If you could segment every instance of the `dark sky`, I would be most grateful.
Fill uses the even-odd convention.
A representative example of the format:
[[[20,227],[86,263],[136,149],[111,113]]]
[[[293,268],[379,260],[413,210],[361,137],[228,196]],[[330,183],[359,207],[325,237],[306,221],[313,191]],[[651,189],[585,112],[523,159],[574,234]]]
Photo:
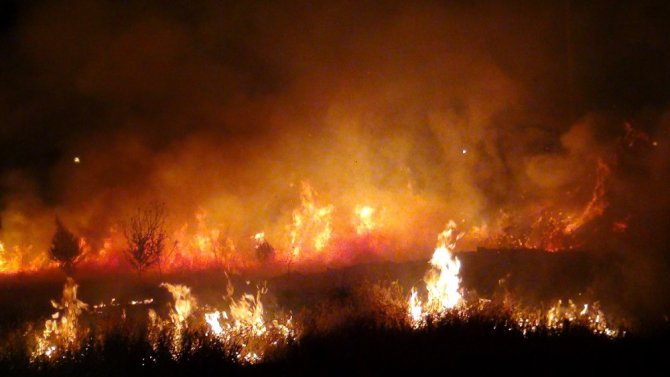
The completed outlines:
[[[152,71],[156,81],[169,81],[174,72],[167,66],[172,58],[181,61],[188,58],[160,54],[197,54],[209,64],[224,66],[229,74],[240,76],[232,90],[259,96],[281,93],[300,72],[292,71],[293,59],[282,60],[281,51],[263,54],[263,45],[276,37],[279,44],[292,44],[290,33],[309,33],[323,21],[327,26],[321,33],[348,34],[367,33],[365,22],[392,20],[395,13],[408,11],[405,6],[339,1],[318,7],[309,2],[269,5],[265,2],[171,2],[171,6],[159,1],[120,2],[114,1],[74,2],[4,1],[0,9],[0,49],[2,53],[0,105],[3,132],[0,136],[0,169],[27,169],[44,181],[48,171],[68,150],[73,140],[114,127],[133,127],[122,124],[134,113],[160,112],[175,99],[169,94],[151,92],[151,88],[123,90],[121,81],[112,96],[81,88],[81,70],[99,55],[113,36],[125,33],[138,50],[156,39],[155,57],[127,55],[128,62],[119,56],[98,70],[110,69],[110,82],[125,68]],[[491,60],[513,80],[520,83],[535,99],[531,105],[569,124],[568,114],[575,118],[591,111],[602,111],[633,117],[644,111],[658,111],[666,106],[670,95],[669,5],[664,1],[559,1],[539,6],[533,2],[508,2],[501,6],[497,2],[428,2],[417,6],[444,8],[446,14],[465,12],[469,19],[463,27],[472,28],[456,38],[470,38],[465,43],[481,46]],[[331,43],[333,61],[344,61],[337,51],[344,39],[323,36],[301,41],[306,53],[326,50],[328,46],[309,46]],[[213,87],[194,89],[201,95],[218,90],[206,78],[192,77],[193,84]],[[179,137],[194,125],[183,125],[167,132],[168,137]],[[197,28],[218,28],[219,35],[198,33]],[[181,51],[167,51],[180,43],[191,45]],[[306,64],[328,64],[329,55]],[[327,18],[333,15],[344,18],[335,23]],[[146,82],[147,86],[160,86],[160,82]]]

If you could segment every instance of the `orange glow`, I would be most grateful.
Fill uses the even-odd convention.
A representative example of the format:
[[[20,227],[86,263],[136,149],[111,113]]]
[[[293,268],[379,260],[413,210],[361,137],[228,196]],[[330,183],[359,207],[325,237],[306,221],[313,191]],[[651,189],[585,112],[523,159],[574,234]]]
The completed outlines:
[[[357,206],[355,210],[356,220],[355,222],[356,232],[359,235],[364,235],[369,233],[376,229],[377,225],[375,219],[375,208],[368,206]]]
[[[604,211],[608,204],[605,200],[605,181],[611,172],[608,166],[604,163],[602,159],[598,159],[597,163],[596,180],[591,199],[581,213],[565,227],[565,232],[569,234],[574,232],[586,223],[603,214]]]
[[[293,258],[306,257],[300,253],[311,251],[319,252],[323,250],[330,240],[332,231],[331,228],[331,216],[334,209],[333,205],[319,206],[315,203],[316,194],[308,182],[303,182],[301,186],[301,206],[293,211],[293,222],[290,228],[291,252]]]

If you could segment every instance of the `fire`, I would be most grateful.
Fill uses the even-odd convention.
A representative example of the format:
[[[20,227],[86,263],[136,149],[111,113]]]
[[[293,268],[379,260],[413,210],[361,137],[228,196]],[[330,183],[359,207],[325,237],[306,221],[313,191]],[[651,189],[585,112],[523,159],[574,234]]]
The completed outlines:
[[[569,234],[578,229],[586,223],[603,214],[604,211],[608,204],[605,200],[605,181],[611,172],[609,167],[600,158],[597,163],[596,183],[592,195],[591,199],[583,210],[576,219],[575,219],[566,226],[564,231]]]
[[[455,247],[457,240],[462,237],[462,234],[455,234],[456,225],[454,221],[450,221],[445,229],[438,237],[438,245],[431,259],[430,263],[432,266],[425,278],[426,287],[428,291],[428,300],[427,305],[432,310],[439,313],[457,306],[462,300],[462,296],[460,292],[460,279],[459,275],[461,264],[458,258],[454,257],[452,253]]]
[[[490,248],[532,249],[554,252],[558,251],[575,249],[582,245],[576,233],[583,226],[603,215],[608,205],[606,198],[606,182],[612,171],[603,159],[598,159],[596,165],[596,179],[591,194],[590,200],[580,209],[566,209],[558,205],[546,204],[535,208],[518,210],[514,209],[510,211],[502,210],[494,221],[477,226],[473,226],[469,233],[469,238],[473,239],[480,246]]]
[[[34,254],[32,245],[22,246],[16,245],[9,247],[0,240],[0,274],[12,274],[22,272],[34,272],[52,267],[55,265],[48,257],[46,251],[35,255]],[[34,255],[29,258],[28,255]]]
[[[267,292],[267,288],[259,288],[256,295],[245,294],[238,300],[232,300],[228,311],[221,311],[217,310],[205,313],[205,321],[209,327],[209,332],[217,339],[225,345],[241,347],[236,355],[238,360],[247,363],[255,363],[261,360],[268,348],[283,343],[295,337],[291,316],[287,318],[276,318],[272,320],[267,320],[261,300],[261,296]]]
[[[244,363],[255,363],[261,361],[269,349],[286,343],[297,336],[290,316],[269,316],[265,311],[260,297],[267,292],[267,288],[259,288],[256,295],[244,294],[237,300],[231,299],[228,310],[210,308],[199,310],[196,299],[188,286],[164,283],[160,285],[165,288],[172,294],[173,302],[167,319],[162,319],[153,308],[148,311],[149,321],[148,341],[156,353],[161,345],[161,340],[167,338],[170,353],[175,360],[190,350],[183,348],[186,334],[193,336],[204,333],[221,343],[222,351],[230,351],[237,360]],[[232,292],[230,286],[227,290],[227,298]],[[137,303],[149,302],[145,300]]]
[[[299,257],[305,249],[312,249],[316,251],[322,251],[331,239],[331,218],[334,207],[331,205],[320,207],[315,202],[316,194],[308,182],[303,182],[301,188],[301,206],[297,209],[293,211],[292,217],[293,221],[290,228],[291,252],[291,258]]]
[[[185,222],[180,229],[171,237],[175,242],[171,249],[167,250],[164,260],[165,267],[169,270],[173,270],[181,268],[199,268],[231,264],[231,259],[234,255],[236,250],[235,244],[232,239],[228,236],[228,230],[222,231],[223,226],[209,223],[207,211],[201,209],[195,213],[196,226]]]
[[[168,330],[170,345],[170,352],[175,359],[178,358],[182,350],[183,338],[185,332],[188,328],[188,320],[192,313],[197,307],[197,301],[192,295],[189,287],[182,285],[175,285],[168,283],[163,283],[159,286],[166,288],[172,295],[174,303],[169,312],[169,319],[163,321],[153,309],[149,309],[149,339],[155,351],[158,346],[161,333]]]
[[[16,255],[11,255],[5,247],[4,243],[0,242],[0,272],[7,273],[11,272],[16,271],[21,267],[20,260]]]
[[[428,296],[425,302],[420,299],[417,291],[413,286],[407,304],[407,317],[411,327],[416,329],[426,325],[428,317],[439,318],[450,312],[458,309],[457,314],[463,318],[467,318],[482,311],[491,304],[491,300],[480,299],[474,303],[465,302],[461,286],[460,273],[461,263],[453,254],[456,243],[464,234],[456,234],[456,222],[450,221],[444,231],[439,234],[437,247],[430,261],[431,267],[424,279]],[[511,313],[511,317],[515,324],[515,328],[519,329],[524,335],[543,329],[553,331],[562,330],[568,324],[580,325],[589,329],[595,334],[611,337],[619,336],[620,332],[611,326],[597,303],[590,305],[585,303],[580,309],[572,300],[568,300],[568,305],[563,305],[563,301],[559,300],[548,310],[543,312],[538,310],[518,308],[508,303],[504,305]]]
[[[568,300],[567,305],[563,303],[563,300],[557,300],[556,303],[544,312],[530,309],[513,309],[513,316],[518,327],[524,335],[543,329],[556,332],[565,330],[567,326],[577,325],[590,329],[593,334],[606,336],[612,338],[622,335],[621,331],[611,326],[604,313],[600,308],[599,303],[577,305],[572,300]]]
[[[83,311],[87,309],[88,305],[78,299],[77,296],[78,285],[72,279],[68,277],[63,289],[63,294],[60,302],[51,301],[52,306],[59,311],[53,314],[51,318],[45,322],[44,329],[40,334],[36,336],[36,344],[31,356],[32,361],[43,359],[52,359],[66,352],[76,352],[80,345],[80,340],[86,331],[79,327],[79,317]]]
[[[174,300],[174,307],[171,309],[170,316],[174,323],[185,323],[190,314],[197,308],[197,300],[191,295],[191,291],[189,287],[182,285],[175,285],[168,283],[163,283],[159,286],[166,288],[172,295]]]
[[[265,241],[265,233],[263,232],[259,232],[254,235],[253,238],[256,243],[256,245],[260,245],[264,243]]]
[[[430,261],[431,267],[424,278],[428,295],[427,300],[424,307],[418,298],[416,290],[412,287],[412,294],[408,303],[411,324],[416,327],[420,324],[423,319],[424,314],[438,317],[462,304],[463,300],[460,285],[461,281],[459,275],[461,264],[459,260],[452,254],[456,243],[464,234],[456,234],[456,223],[452,220],[447,225],[446,229],[438,235],[438,243]]]
[[[411,295],[408,303],[409,311],[409,315],[411,326],[417,329],[424,320],[423,309],[421,300],[418,298],[418,294],[415,288],[412,286]]]
[[[368,234],[374,230],[377,226],[374,216],[375,214],[375,208],[368,206],[357,206],[354,211],[355,215],[355,221],[356,233],[359,235],[363,235]]]

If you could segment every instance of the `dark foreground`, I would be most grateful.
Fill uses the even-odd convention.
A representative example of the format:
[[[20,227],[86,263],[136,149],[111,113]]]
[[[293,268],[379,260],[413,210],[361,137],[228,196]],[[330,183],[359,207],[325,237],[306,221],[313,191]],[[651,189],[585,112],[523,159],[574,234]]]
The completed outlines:
[[[638,375],[664,375],[667,371],[667,332],[652,337],[640,338],[631,337],[612,340],[592,335],[580,328],[570,329],[561,334],[538,334],[524,338],[520,333],[501,328],[493,329],[491,322],[474,320],[466,322],[447,322],[421,330],[396,330],[375,328],[364,321],[352,323],[325,334],[310,335],[270,356],[266,362],[256,365],[239,365],[214,345],[200,347],[196,352],[173,359],[168,352],[152,353],[147,344],[122,334],[107,337],[103,343],[58,361],[45,364],[29,364],[27,359],[15,356],[4,358],[0,364],[0,376],[216,376],[236,375],[249,376],[344,375],[379,376],[435,372],[441,375],[465,374],[470,375],[511,373],[525,375],[585,375],[622,372]]]
[[[30,362],[27,339],[31,323],[38,327],[53,311],[48,299],[59,297],[64,277],[56,273],[51,276],[26,276],[0,281],[0,376],[305,376],[382,376],[402,374],[477,375],[483,374],[546,375],[598,375],[609,373],[640,375],[667,375],[670,335],[667,319],[634,326],[624,336],[613,338],[594,334],[587,328],[568,323],[560,330],[546,329],[524,334],[504,312],[480,313],[464,317],[453,316],[442,319],[417,330],[402,322],[407,313],[395,301],[405,301],[408,287],[420,281],[427,264],[422,263],[382,264],[327,271],[316,274],[295,274],[266,279],[271,294],[264,298],[265,309],[269,312],[278,308],[292,312],[301,332],[299,338],[266,354],[262,362],[250,366],[234,359],[235,349],[225,348],[201,333],[186,333],[182,354],[175,356],[164,343],[156,351],[146,340],[146,327],[132,325],[126,326],[109,325],[92,317],[98,323],[82,342],[82,347],[76,352],[48,362]],[[170,306],[170,295],[158,285],[162,280],[192,286],[200,305],[220,300],[229,277],[217,270],[203,272],[144,277],[140,282],[132,277],[81,273],[75,277],[80,286],[80,298],[87,303],[109,302],[113,296],[120,302],[151,297],[156,300],[149,306],[126,307],[128,318],[145,325],[148,307],[164,311]],[[525,297],[547,298],[568,297],[583,291],[591,283],[582,277],[592,275],[574,268],[580,264],[571,259],[568,268],[554,268],[561,277],[569,270],[583,279],[572,279],[572,286],[553,284],[552,289],[563,289],[569,292],[553,292],[545,285],[538,287],[536,276],[516,274],[518,287],[535,287],[541,294],[524,293]],[[464,288],[487,293],[484,297],[496,297],[497,278],[511,275],[506,271],[496,271],[485,263],[487,256],[472,254],[468,266],[482,264],[481,268],[464,271]],[[389,301],[380,301],[370,295],[367,286],[383,280],[399,282],[405,288]],[[236,292],[252,289],[257,278],[231,276]],[[118,324],[120,307],[109,313],[110,323]],[[542,281],[554,277],[545,267]],[[562,266],[563,261],[553,262],[549,266]],[[515,259],[509,266],[520,266]],[[492,281],[487,287],[485,278]]]

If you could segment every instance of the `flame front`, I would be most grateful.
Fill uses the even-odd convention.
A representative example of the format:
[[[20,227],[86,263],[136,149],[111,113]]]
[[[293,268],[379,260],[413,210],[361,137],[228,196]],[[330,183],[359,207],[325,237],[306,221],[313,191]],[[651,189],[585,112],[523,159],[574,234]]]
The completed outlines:
[[[412,287],[412,293],[408,303],[410,320],[415,328],[425,319],[423,317],[427,315],[440,317],[448,311],[457,307],[462,303],[463,299],[460,286],[461,280],[459,275],[461,266],[460,261],[452,254],[457,241],[463,234],[456,234],[456,225],[455,221],[449,221],[445,230],[438,235],[438,243],[430,261],[431,267],[424,278],[428,297],[424,307],[419,299],[416,289]]]

